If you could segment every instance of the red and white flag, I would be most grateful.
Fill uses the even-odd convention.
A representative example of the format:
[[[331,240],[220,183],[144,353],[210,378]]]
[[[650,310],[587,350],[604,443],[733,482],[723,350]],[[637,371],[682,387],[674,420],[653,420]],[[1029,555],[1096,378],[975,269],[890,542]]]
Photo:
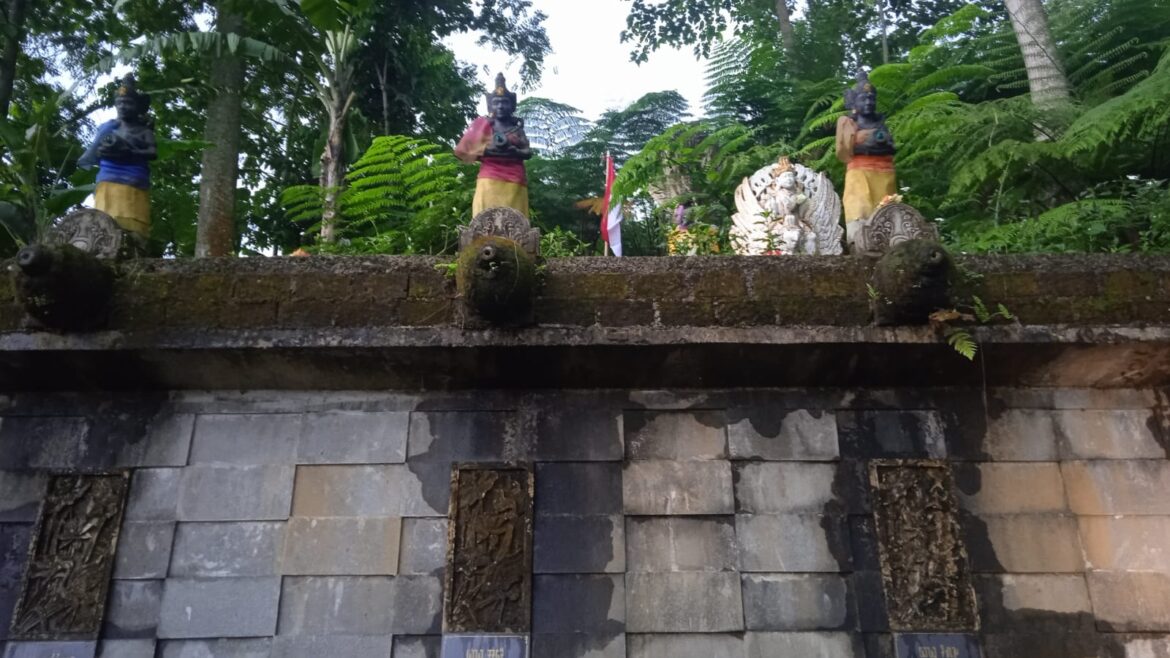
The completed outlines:
[[[620,200],[615,202],[612,198],[612,190],[616,174],[614,161],[611,155],[606,153],[606,177],[603,209],[601,223],[601,235],[604,242],[608,244],[615,256],[622,257],[621,224],[623,218]]]

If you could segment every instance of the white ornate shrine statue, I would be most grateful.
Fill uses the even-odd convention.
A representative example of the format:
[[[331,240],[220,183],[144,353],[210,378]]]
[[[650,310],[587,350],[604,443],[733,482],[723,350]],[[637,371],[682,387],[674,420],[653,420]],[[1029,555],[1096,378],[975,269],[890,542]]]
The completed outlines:
[[[843,253],[843,230],[840,225],[841,201],[828,177],[782,157],[777,164],[760,169],[737,188],[735,198],[737,212],[732,219],[731,241],[736,253],[743,255],[779,255],[802,254],[839,255]]]

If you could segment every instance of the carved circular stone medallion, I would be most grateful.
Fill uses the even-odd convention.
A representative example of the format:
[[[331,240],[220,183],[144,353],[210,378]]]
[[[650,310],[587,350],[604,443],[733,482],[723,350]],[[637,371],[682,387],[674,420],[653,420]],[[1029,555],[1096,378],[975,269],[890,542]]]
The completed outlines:
[[[918,210],[907,204],[901,203],[892,203],[878,208],[862,227],[861,251],[868,252],[886,253],[893,247],[903,242],[915,239],[926,239],[936,241],[940,240],[937,226],[926,220]]]
[[[486,209],[474,217],[471,222],[461,233],[460,248],[465,249],[477,237],[490,235],[508,238],[516,242],[534,258],[539,256],[540,230],[532,228],[530,221],[521,213],[513,208],[503,207],[495,207]]]
[[[115,259],[123,248],[124,233],[111,216],[98,210],[86,208],[70,213],[57,222],[49,231],[45,241],[49,245],[69,244],[82,251],[101,259]]]

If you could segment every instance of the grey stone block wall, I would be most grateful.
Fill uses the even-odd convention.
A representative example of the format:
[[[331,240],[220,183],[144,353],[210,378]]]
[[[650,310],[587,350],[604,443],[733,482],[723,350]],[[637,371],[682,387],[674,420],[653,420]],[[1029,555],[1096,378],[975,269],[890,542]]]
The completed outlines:
[[[536,466],[532,655],[539,658],[766,658],[770,657],[889,658],[893,656],[867,480],[873,459],[943,459],[951,462],[962,513],[961,526],[977,593],[984,658],[1143,658],[1170,655],[1170,439],[1170,412],[1157,392],[1015,389],[986,391],[614,391],[417,393],[187,392],[161,397],[19,395],[0,403],[0,634],[4,656],[52,656],[58,644],[5,638],[39,507],[52,471],[133,471],[101,639],[65,647],[79,656],[143,657],[298,656],[425,658],[438,657],[451,464],[460,461],[530,461]]]

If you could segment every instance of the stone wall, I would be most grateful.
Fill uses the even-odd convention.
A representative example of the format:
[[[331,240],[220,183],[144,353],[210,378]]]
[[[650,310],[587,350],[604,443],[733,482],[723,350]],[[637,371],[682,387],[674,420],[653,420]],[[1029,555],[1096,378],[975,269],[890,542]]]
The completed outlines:
[[[452,281],[428,258],[264,259],[135,262],[121,266],[108,322],[97,332],[55,334],[27,323],[10,277],[0,277],[0,633],[5,658],[296,656],[436,657],[441,630],[452,465],[466,462],[534,465],[532,656],[555,658],[894,658],[910,632],[951,632],[978,641],[983,658],[1170,658],[1170,258],[1118,256],[961,258],[968,275],[955,304],[1004,304],[1018,319],[966,327],[981,348],[974,363],[960,356],[930,327],[871,327],[866,286],[874,263],[854,258],[555,259],[543,270],[533,327],[461,327]],[[85,522],[119,515],[120,508],[91,509],[77,474],[124,474],[130,483],[119,537]],[[24,579],[32,579],[53,623],[15,640],[7,635]],[[78,609],[77,570],[87,573],[85,596],[108,599],[106,610]],[[101,633],[51,629],[80,629],[102,617]],[[106,477],[107,493],[128,481]]]
[[[977,598],[978,636],[985,658],[1155,658],[1170,655],[1170,452],[1166,398],[1157,391],[1017,388],[865,389],[733,389],[426,392],[186,391],[150,394],[12,394],[0,400],[0,629],[6,629],[49,473],[131,471],[131,484],[100,643],[7,643],[5,656],[395,656],[437,656],[451,464],[472,461],[532,461],[536,472],[533,655],[550,657],[709,658],[884,658],[895,655],[868,467],[887,459],[946,465],[953,477],[967,574]],[[903,546],[931,559],[935,546]]]

